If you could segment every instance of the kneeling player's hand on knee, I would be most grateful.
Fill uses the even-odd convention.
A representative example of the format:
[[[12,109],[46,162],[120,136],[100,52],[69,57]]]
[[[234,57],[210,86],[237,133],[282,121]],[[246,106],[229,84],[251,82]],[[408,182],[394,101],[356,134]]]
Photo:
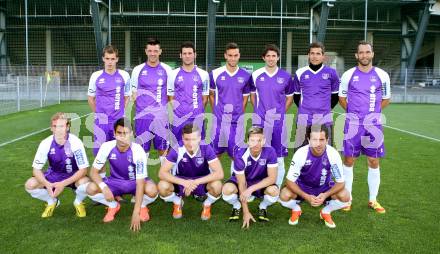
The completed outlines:
[[[64,185],[62,182],[56,182],[55,184],[54,182],[52,187],[54,188],[53,193],[53,197],[57,197],[61,194],[64,189],[65,186]]]

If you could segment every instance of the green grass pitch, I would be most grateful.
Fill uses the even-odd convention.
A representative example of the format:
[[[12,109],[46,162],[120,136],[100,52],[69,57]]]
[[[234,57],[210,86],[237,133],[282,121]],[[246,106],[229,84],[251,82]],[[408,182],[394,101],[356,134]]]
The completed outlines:
[[[438,253],[440,249],[440,221],[439,217],[440,203],[440,142],[423,138],[386,128],[385,133],[386,156],[381,162],[381,183],[379,199],[387,210],[385,215],[376,214],[367,208],[368,196],[366,157],[362,157],[356,162],[353,192],[353,208],[351,212],[336,211],[332,214],[337,227],[333,230],[326,228],[319,218],[319,210],[302,203],[303,213],[297,226],[287,225],[290,211],[277,204],[269,208],[270,223],[254,223],[249,230],[241,230],[241,223],[228,223],[230,206],[221,200],[213,205],[211,221],[200,221],[201,204],[192,199],[187,200],[184,207],[184,217],[178,221],[171,218],[172,206],[159,199],[150,206],[151,221],[143,224],[141,232],[135,234],[129,230],[132,204],[124,204],[114,222],[104,225],[102,221],[105,211],[103,206],[92,206],[90,200],[86,199],[88,216],[82,219],[75,217],[73,206],[73,193],[67,187],[61,197],[61,206],[56,209],[52,218],[46,219],[40,218],[44,203],[32,198],[24,190],[24,181],[32,175],[31,164],[39,142],[49,135],[50,131],[44,131],[0,148],[0,253],[218,253],[430,253]],[[57,111],[71,112],[83,115],[90,113],[87,103],[83,102],[67,102],[37,110],[7,115],[0,118],[0,144],[48,127],[50,116]],[[440,105],[391,104],[384,112],[388,125],[401,129],[440,139]],[[158,165],[148,167],[150,176],[157,181]],[[225,172],[229,172],[229,160],[223,155],[222,162]],[[83,118],[80,136],[91,135],[84,126],[85,118]],[[254,202],[249,206],[255,215],[258,202]],[[288,166],[292,155],[291,149],[285,162]],[[93,161],[91,149],[88,149],[89,161]],[[151,157],[158,157],[153,152]]]

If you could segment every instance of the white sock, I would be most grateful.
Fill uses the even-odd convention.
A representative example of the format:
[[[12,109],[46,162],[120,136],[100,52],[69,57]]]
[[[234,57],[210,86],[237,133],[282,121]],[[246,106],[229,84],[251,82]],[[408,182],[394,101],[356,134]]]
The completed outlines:
[[[76,197],[74,201],[74,205],[78,205],[87,197],[87,193],[86,191],[87,187],[89,184],[89,182],[82,184],[78,186],[75,192],[76,192]]]
[[[259,204],[259,209],[267,209],[267,207],[272,205],[273,204],[278,200],[278,196],[276,196],[264,195],[263,201]]]
[[[292,210],[297,211],[301,211],[301,207],[298,205],[298,201],[293,199],[292,199],[288,201],[284,201],[280,200],[281,205]]]
[[[48,205],[52,205],[56,202],[56,198],[52,198],[49,194],[47,190],[44,188],[39,188],[37,189],[30,190],[26,189],[26,190],[31,196],[37,199],[47,202]]]
[[[161,165],[162,165],[166,157],[164,156],[159,156],[159,158]]]
[[[205,206],[209,206],[211,205],[219,199],[220,199],[221,196],[220,195],[217,197],[212,196],[210,193],[207,193],[207,199],[204,201],[203,205]]]
[[[333,200],[329,201],[328,205],[327,205],[322,209],[322,213],[329,214],[334,211],[341,209],[347,206],[349,204],[346,202],[342,202],[338,200]]]
[[[350,198],[351,196],[352,191],[353,177],[353,167],[349,167],[345,165],[343,165],[343,170],[345,182],[345,187],[348,191],[350,194]]]
[[[224,201],[225,201],[233,206],[234,209],[240,209],[241,207],[241,203],[238,198],[238,195],[236,194],[227,195],[223,194],[222,196]]]
[[[110,208],[116,208],[118,204],[118,202],[116,201],[107,201],[103,193],[98,193],[98,194],[91,196],[89,194],[89,198],[96,202],[103,204],[109,207]]]
[[[177,196],[174,192],[168,196],[164,197],[161,196],[162,199],[166,202],[172,202],[177,205],[180,205],[182,201],[181,197]]]
[[[276,182],[276,184],[280,189],[284,178],[285,172],[284,158],[282,157],[278,157],[277,160],[278,166],[278,170]]]
[[[368,171],[368,176],[369,196],[369,201],[376,201],[379,189],[380,183],[380,171],[379,167],[376,169],[370,168],[369,166]]]
[[[230,172],[231,176],[232,176],[234,169],[234,162],[232,158],[230,168]]]
[[[103,173],[99,173],[99,174],[101,178],[105,178],[106,176],[106,172],[101,172]]]
[[[143,196],[142,204],[141,202],[141,207],[145,207],[150,204],[154,202],[157,199],[158,195],[156,195],[156,196],[152,198],[145,194]]]

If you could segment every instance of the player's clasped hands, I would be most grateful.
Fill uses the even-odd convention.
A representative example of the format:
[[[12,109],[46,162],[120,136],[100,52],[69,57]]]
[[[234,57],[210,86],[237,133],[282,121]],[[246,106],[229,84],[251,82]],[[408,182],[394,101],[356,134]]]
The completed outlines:
[[[186,180],[184,186],[185,197],[186,196],[192,195],[190,194],[197,188],[199,184],[194,180]]]
[[[321,206],[324,202],[326,198],[326,196],[322,193],[317,196],[312,195],[308,195],[308,198],[306,199],[310,204],[311,206],[316,207]]]
[[[61,194],[64,189],[65,185],[61,182],[54,182],[56,183],[52,183],[53,192],[53,196],[51,197],[57,197]]]

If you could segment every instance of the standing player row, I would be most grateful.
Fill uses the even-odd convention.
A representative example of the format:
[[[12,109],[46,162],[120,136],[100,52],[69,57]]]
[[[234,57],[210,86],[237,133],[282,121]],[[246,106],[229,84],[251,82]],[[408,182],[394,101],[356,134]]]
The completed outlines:
[[[261,55],[266,65],[250,74],[238,66],[240,52],[236,43],[230,43],[226,46],[224,54],[226,65],[216,69],[209,74],[195,65],[196,51],[191,41],[181,44],[180,55],[182,66],[173,70],[159,59],[162,52],[159,41],[155,39],[148,39],[145,50],[148,61],[134,68],[130,79],[128,73],[116,68],[118,57],[117,50],[111,46],[106,47],[103,52],[104,70],[94,73],[91,78],[89,88],[89,103],[96,114],[95,129],[95,154],[101,143],[112,139],[111,129],[113,122],[124,114],[124,109],[131,95],[135,101],[136,112],[135,119],[135,131],[137,138],[148,154],[152,140],[159,153],[162,162],[169,145],[168,139],[181,146],[182,129],[187,123],[195,122],[202,131],[204,137],[203,115],[206,104],[210,101],[215,117],[213,147],[218,156],[225,152],[232,158],[232,149],[239,142],[243,141],[243,115],[249,95],[254,111],[253,125],[263,127],[268,144],[275,149],[277,156],[278,173],[277,184],[280,188],[285,173],[284,158],[287,154],[287,136],[285,122],[285,114],[293,102],[298,106],[297,127],[295,142],[296,148],[307,144],[305,129],[313,124],[324,124],[328,127],[330,140],[332,136],[333,117],[331,111],[338,101],[348,114],[344,130],[344,170],[347,177],[347,187],[351,193],[354,160],[362,153],[368,157],[368,181],[370,189],[369,205],[382,214],[385,210],[376,200],[380,182],[379,159],[385,154],[380,114],[382,109],[389,104],[390,95],[390,83],[388,74],[379,68],[371,65],[374,54],[372,45],[367,42],[359,42],[355,56],[359,65],[345,72],[340,80],[335,70],[323,64],[325,57],[325,47],[320,43],[312,43],[308,50],[309,65],[297,70],[293,78],[277,65],[280,54],[279,49],[274,45],[267,45]],[[166,110],[169,101],[173,109],[173,113],[170,118]],[[235,168],[231,162],[231,171]]]

